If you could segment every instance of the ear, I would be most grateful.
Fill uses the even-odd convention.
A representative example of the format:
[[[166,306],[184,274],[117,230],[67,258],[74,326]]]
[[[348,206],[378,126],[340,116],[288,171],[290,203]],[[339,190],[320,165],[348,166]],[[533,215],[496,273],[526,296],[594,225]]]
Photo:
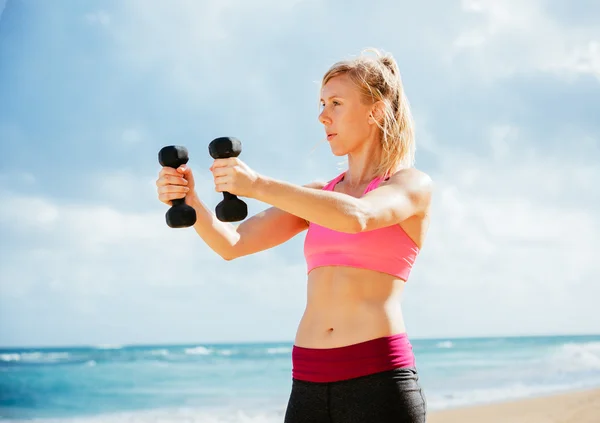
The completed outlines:
[[[382,101],[377,101],[372,105],[369,116],[369,124],[376,124],[378,121],[380,124],[384,121],[383,120],[385,113],[385,103]]]

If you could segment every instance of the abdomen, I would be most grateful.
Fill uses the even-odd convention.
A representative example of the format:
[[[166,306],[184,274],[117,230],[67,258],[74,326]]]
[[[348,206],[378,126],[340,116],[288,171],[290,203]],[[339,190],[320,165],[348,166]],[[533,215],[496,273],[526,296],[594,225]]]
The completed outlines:
[[[316,268],[310,272],[308,279],[306,308],[298,329],[295,341],[296,345],[308,348],[332,348],[357,343],[378,337],[391,335],[405,331],[400,301],[400,296],[404,286],[404,281],[389,275],[368,270],[336,266]]]

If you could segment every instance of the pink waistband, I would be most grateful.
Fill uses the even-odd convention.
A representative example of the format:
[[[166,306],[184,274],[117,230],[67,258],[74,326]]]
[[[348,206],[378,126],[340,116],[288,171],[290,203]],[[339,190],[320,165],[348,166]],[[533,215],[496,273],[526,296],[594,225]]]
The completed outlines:
[[[411,344],[406,333],[402,333],[390,336],[382,337],[359,343],[341,347],[326,349],[318,349],[293,346],[292,355],[292,375],[293,379],[315,382],[330,382],[344,380],[389,370],[396,368],[415,367],[415,360]]]

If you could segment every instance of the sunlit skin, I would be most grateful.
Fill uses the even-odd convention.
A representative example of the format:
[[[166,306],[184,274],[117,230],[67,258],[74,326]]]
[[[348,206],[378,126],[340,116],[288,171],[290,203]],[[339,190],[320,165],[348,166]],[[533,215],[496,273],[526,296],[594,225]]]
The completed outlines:
[[[203,204],[196,194],[192,172],[186,164],[176,169],[162,168],[157,181],[159,199],[168,205],[172,199],[186,196],[186,202],[197,210],[196,232],[211,248],[225,259],[230,260],[275,247],[307,229],[309,221],[342,232],[354,233],[399,224],[420,248],[424,241],[429,221],[431,182],[427,175],[413,168],[399,169],[377,188],[362,196],[363,191],[375,176],[375,166],[381,154],[379,131],[375,121],[381,117],[382,103],[369,103],[362,100],[359,92],[347,76],[341,75],[330,80],[321,90],[322,110],[318,117],[325,130],[333,155],[348,157],[348,170],[343,180],[339,182],[332,192],[321,190],[324,184],[316,182],[300,186],[259,174],[238,158],[216,159],[211,167],[216,191],[252,198],[271,205],[269,209],[250,218],[236,226],[217,221],[211,209]],[[400,302],[405,281],[376,271],[339,266],[326,266],[313,269],[308,275],[306,305],[295,338],[295,345],[310,348],[333,348],[406,331]]]
[[[314,348],[329,348],[355,343],[382,336],[405,332],[405,327],[401,305],[401,296],[406,282],[393,276],[369,270],[338,266],[316,268],[308,274],[307,305],[296,335],[296,345]],[[349,167],[345,177],[333,190],[359,198],[373,178],[374,165],[381,152],[379,131],[373,116],[380,116],[376,105],[365,103],[349,78],[343,75],[332,78],[321,90],[322,111],[318,120],[323,124],[332,152],[337,156],[348,155]],[[425,235],[427,222],[416,216],[400,224],[419,247]]]
[[[368,183],[372,178],[373,166],[379,159],[381,153],[379,129],[376,124],[374,116],[380,116],[379,108],[380,104],[370,104],[364,101],[359,92],[347,75],[340,75],[331,79],[321,90],[321,112],[318,119],[323,126],[333,154],[337,156],[343,156],[348,155],[349,169],[345,180],[357,188],[361,183]]]

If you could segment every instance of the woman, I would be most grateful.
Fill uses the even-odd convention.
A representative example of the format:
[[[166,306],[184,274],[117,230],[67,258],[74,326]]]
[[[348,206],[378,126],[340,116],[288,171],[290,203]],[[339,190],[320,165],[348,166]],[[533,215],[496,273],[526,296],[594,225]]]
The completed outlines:
[[[326,184],[315,183],[299,186],[261,175],[237,158],[215,160],[211,168],[216,190],[254,199],[270,204],[271,208],[235,226],[219,221],[195,194],[192,171],[185,165],[177,169],[162,168],[157,181],[159,199],[166,204],[182,196],[197,212],[196,232],[211,248],[227,261],[277,246],[307,229],[304,252],[308,270],[307,303],[295,337],[292,355],[292,388],[285,416],[285,423],[312,422],[351,423],[426,422],[426,401],[419,383],[412,347],[407,336],[399,299],[427,233],[432,189],[432,179],[413,167],[415,145],[412,118],[394,57],[377,51],[375,56],[361,55],[356,59],[335,63],[324,76],[321,87],[321,112],[318,119],[324,127],[333,155],[348,157],[348,168]]]

